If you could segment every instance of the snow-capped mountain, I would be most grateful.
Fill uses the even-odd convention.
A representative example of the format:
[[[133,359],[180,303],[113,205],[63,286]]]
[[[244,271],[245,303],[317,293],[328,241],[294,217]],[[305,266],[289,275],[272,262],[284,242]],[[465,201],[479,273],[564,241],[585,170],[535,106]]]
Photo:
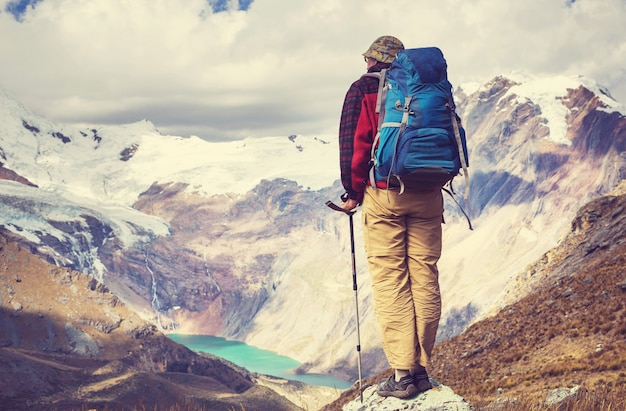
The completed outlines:
[[[501,274],[519,271],[558,241],[569,224],[572,216],[581,205],[600,194],[608,192],[615,184],[626,177],[625,130],[624,107],[612,99],[608,92],[587,79],[578,77],[534,78],[519,73],[506,77],[497,77],[461,101],[461,115],[470,133],[473,159],[470,208],[477,217],[477,229],[470,234],[461,231],[457,225],[449,227],[445,241],[449,244],[442,264],[447,273],[459,273],[454,282],[459,293],[474,296],[470,303],[482,311],[492,300],[492,296],[502,289],[508,276]],[[454,302],[456,293],[449,296]],[[475,275],[464,276],[469,271]]]
[[[339,182],[337,137],[283,136],[224,143],[207,142],[194,137],[163,136],[147,121],[121,126],[100,126],[82,129],[52,123],[29,112],[14,99],[0,91],[0,177],[0,228],[49,261],[93,274],[136,311],[168,331],[222,335],[285,354],[302,362],[305,371],[334,373],[338,377],[353,378],[356,336],[347,217],[323,206],[326,199],[336,200],[342,191]],[[474,318],[488,312],[503,292],[509,297],[516,291],[505,290],[507,281],[557,243],[580,205],[607,191],[626,176],[626,110],[590,80],[576,77],[538,78],[517,74],[497,77],[481,87],[463,86],[457,93],[457,106],[469,136],[471,197],[463,206],[470,214],[475,229],[471,232],[453,202],[447,201],[443,254],[440,267],[444,307],[441,336],[452,335]],[[386,366],[371,305],[368,277],[359,224],[356,224],[357,255],[364,373],[372,373]]]
[[[132,124],[117,126],[101,126],[84,129],[55,124],[31,113],[16,100],[0,90],[0,112],[3,122],[0,136],[2,147],[0,158],[5,168],[29,177],[42,189],[115,204],[132,205],[140,193],[144,191],[154,182],[183,182],[202,195],[209,195],[227,193],[244,193],[253,188],[260,179],[287,177],[298,181],[301,185],[315,189],[333,184],[338,172],[337,159],[327,157],[337,148],[322,139],[297,136],[274,138],[251,138],[237,142],[209,143],[196,137],[186,138],[161,135],[154,125],[146,120]]]

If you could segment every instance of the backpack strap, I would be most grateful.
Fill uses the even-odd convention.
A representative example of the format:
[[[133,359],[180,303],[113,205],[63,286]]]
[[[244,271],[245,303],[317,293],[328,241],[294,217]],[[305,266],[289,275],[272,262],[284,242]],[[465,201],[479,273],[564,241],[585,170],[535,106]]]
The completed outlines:
[[[391,172],[395,167],[395,163],[397,156],[397,152],[399,141],[407,126],[409,121],[409,116],[414,113],[410,109],[410,104],[412,100],[412,96],[405,97],[404,105],[399,101],[396,102],[396,109],[401,110],[403,113],[402,118],[400,123],[388,122],[383,124],[383,126],[399,127],[398,135],[397,135],[394,146],[394,155],[392,159],[392,163],[390,171],[387,177],[387,186],[389,186],[391,177]],[[399,183],[400,187],[399,194],[404,193],[405,189],[405,185],[400,176],[398,175],[395,176]]]
[[[457,205],[462,213],[465,217],[468,223],[470,231],[471,230],[473,230],[473,225],[472,227],[471,221],[468,215],[459,203],[454,196],[453,192],[442,186],[442,190],[449,194],[450,196]]]
[[[458,121],[459,121],[458,116],[456,115],[454,103],[448,102],[446,105],[450,111],[451,119],[454,131],[455,137],[459,152],[459,156],[462,168],[466,186],[465,188],[464,199],[468,200],[470,187],[469,184],[469,174],[467,168],[467,164],[463,148],[462,140],[461,139]]]
[[[384,114],[384,102],[386,95],[385,85],[386,75],[387,69],[383,69],[379,72],[364,73],[361,77],[373,77],[378,79],[379,81],[377,98],[375,112],[378,114]],[[382,123],[382,117],[379,117],[378,130],[380,130]]]

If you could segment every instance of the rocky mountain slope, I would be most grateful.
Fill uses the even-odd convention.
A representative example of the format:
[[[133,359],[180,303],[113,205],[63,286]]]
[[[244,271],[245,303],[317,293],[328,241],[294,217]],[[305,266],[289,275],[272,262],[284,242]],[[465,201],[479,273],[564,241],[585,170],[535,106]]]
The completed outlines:
[[[339,197],[337,139],[299,136],[253,139],[230,143],[207,143],[198,139],[163,136],[149,123],[79,129],[52,123],[33,114],[9,97],[1,94],[0,103],[0,195],[0,231],[15,238],[21,246],[59,266],[71,268],[95,277],[137,315],[164,330],[221,335],[275,351],[303,362],[302,371],[326,372],[347,380],[355,380],[354,351],[355,341],[354,296],[351,283],[347,218],[326,208],[323,201]],[[477,316],[486,313],[502,295],[521,296],[509,280],[556,244],[579,206],[606,192],[625,175],[626,122],[622,107],[592,82],[577,78],[534,79],[499,76],[476,90],[458,91],[457,104],[470,138],[471,195],[465,204],[476,229],[470,232],[452,202],[447,203],[444,252],[440,265],[445,310],[440,338],[456,335]],[[385,370],[386,365],[372,312],[367,271],[357,224],[359,303],[365,375]]]
[[[526,294],[523,298],[509,298],[498,313],[474,324],[462,334],[438,345],[434,360],[434,373],[477,406],[500,397],[513,398],[532,395],[545,397],[551,389],[580,385],[590,390],[621,389],[626,385],[626,268],[626,182],[614,191],[583,206],[572,220],[569,232],[556,248],[550,250],[512,281],[518,287]]]
[[[0,236],[0,408],[4,410],[42,410],[107,408],[112,409],[166,409],[183,406],[193,409],[226,409],[243,406],[247,409],[280,410],[302,409],[269,389],[255,382],[258,378],[215,357],[197,354],[172,341],[129,309],[101,283],[88,275],[46,263],[22,247],[9,236]],[[300,387],[303,396],[307,396],[306,387]]]

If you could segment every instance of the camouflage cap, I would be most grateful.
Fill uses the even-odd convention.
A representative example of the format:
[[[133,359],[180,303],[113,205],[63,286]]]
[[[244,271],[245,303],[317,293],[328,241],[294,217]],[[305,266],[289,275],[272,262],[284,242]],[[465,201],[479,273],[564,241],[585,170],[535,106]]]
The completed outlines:
[[[397,52],[404,49],[403,43],[398,39],[392,36],[381,36],[373,42],[367,51],[363,55],[363,56],[372,58],[380,62],[386,63],[390,63],[394,61]]]

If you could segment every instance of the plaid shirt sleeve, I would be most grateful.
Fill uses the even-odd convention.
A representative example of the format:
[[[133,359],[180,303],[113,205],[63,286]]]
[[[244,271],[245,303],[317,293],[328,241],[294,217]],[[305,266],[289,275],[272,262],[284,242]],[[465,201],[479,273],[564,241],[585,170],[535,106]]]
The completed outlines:
[[[375,101],[378,91],[378,78],[370,76],[363,76],[353,83],[346,94],[343,107],[339,131],[340,167],[342,184],[349,198],[361,201],[367,183],[371,146],[376,132],[377,120],[371,125],[372,118],[376,117],[375,108]],[[383,68],[387,68],[391,65],[387,63],[380,63],[370,68],[368,72],[378,72]],[[367,104],[370,99],[374,99],[374,104]],[[371,110],[371,112],[363,112],[363,110]]]
[[[359,199],[360,194],[353,189],[352,178],[352,161],[354,150],[354,136],[360,115],[364,93],[359,87],[359,81],[355,81],[351,86],[347,92],[344,100],[339,130],[339,146],[340,162],[341,180],[343,186],[351,199]]]

